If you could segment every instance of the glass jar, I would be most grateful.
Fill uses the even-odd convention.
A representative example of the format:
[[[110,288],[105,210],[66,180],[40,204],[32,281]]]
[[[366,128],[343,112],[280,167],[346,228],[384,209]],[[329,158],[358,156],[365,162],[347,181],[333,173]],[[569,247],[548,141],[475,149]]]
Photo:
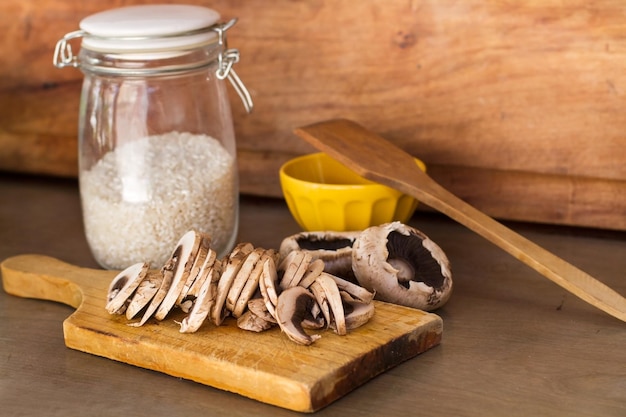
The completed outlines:
[[[220,24],[217,11],[197,6],[167,5],[122,7],[91,15],[80,22],[80,30],[68,34],[57,43],[54,59],[56,67],[74,66],[84,73],[79,116],[79,184],[86,237],[95,259],[103,268],[120,269],[141,261],[150,262],[154,269],[164,264],[185,232],[192,229],[211,235],[211,246],[221,257],[233,248],[238,231],[239,195],[235,136],[229,100],[224,80],[229,78],[250,112],[252,106],[250,95],[231,67],[239,58],[238,51],[226,47],[226,32],[236,21]],[[82,38],[79,55],[73,55],[71,45],[74,38]]]

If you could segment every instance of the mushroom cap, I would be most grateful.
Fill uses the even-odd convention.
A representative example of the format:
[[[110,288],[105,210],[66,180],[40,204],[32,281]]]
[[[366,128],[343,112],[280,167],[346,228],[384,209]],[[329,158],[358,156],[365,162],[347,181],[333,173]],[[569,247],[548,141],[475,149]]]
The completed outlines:
[[[353,246],[352,268],[359,283],[370,291],[376,292],[376,298],[384,301],[429,311],[439,308],[448,301],[452,290],[452,277],[449,261],[442,249],[419,230],[399,222],[393,222],[365,229],[359,236]]]
[[[324,261],[325,266],[324,271],[334,275],[348,279],[352,279],[351,257],[352,259],[352,247],[359,233],[356,231],[337,232],[333,231],[314,231],[312,232],[302,232],[287,237],[282,240],[279,250],[280,258],[285,258],[291,251],[304,251],[310,253],[313,260],[320,259]]]

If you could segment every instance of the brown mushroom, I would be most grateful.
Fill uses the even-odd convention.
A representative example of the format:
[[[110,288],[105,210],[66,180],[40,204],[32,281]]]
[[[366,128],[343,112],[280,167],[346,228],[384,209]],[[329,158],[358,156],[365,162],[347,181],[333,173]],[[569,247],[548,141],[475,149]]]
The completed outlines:
[[[171,285],[174,273],[175,261],[172,257],[163,266],[160,271],[163,277],[159,288],[147,307],[142,317],[139,322],[130,323],[127,325],[135,327],[142,326],[153,314],[157,309],[168,292]]]
[[[302,326],[302,322],[309,316],[315,302],[313,295],[306,289],[299,286],[287,288],[279,295],[276,309],[277,321],[282,331],[294,342],[305,345],[309,345],[320,338],[321,336],[317,334],[310,335],[305,332]]]
[[[350,281],[345,280],[341,278],[330,274],[324,273],[333,279],[337,285],[340,291],[344,291],[354,298],[364,303],[370,303],[374,299],[375,293],[369,291],[365,288],[361,286]]]
[[[355,329],[365,324],[374,316],[375,308],[373,303],[366,303],[354,300],[355,301],[349,301],[343,300],[346,330],[351,330]]]
[[[325,265],[322,259],[314,259],[308,266],[308,268],[298,285],[299,285],[305,288],[309,288],[310,286],[320,274],[324,272]]]
[[[128,267],[116,275],[109,285],[107,299],[106,310],[111,314],[123,314],[126,310],[133,294],[145,277],[149,269],[149,264],[145,262],[139,262]]]
[[[204,282],[201,287],[196,300],[188,316],[184,318],[180,324],[180,333],[189,333],[196,332],[201,326],[209,315],[216,299],[217,289],[217,285],[221,271],[221,262],[216,262],[212,267],[208,277]]]
[[[273,261],[274,254],[274,250],[270,249],[264,251],[260,259],[252,270],[240,293],[238,298],[235,303],[232,312],[233,317],[238,318],[243,314],[248,305],[248,303],[252,298],[259,288],[259,285],[265,264]]]
[[[223,265],[223,271],[218,283],[217,292],[217,297],[211,312],[211,319],[215,325],[219,326],[227,315],[225,307],[226,300],[231,286],[241,268],[243,263],[248,255],[252,252],[254,248],[252,244],[247,242],[236,245],[227,258],[222,261]]]
[[[393,222],[369,228],[360,233],[353,247],[352,267],[359,283],[367,289],[376,293],[376,299],[429,311],[439,308],[449,299],[452,288],[452,279],[449,261],[441,248],[419,230],[398,222]]]
[[[235,310],[235,305],[249,278],[258,263],[259,263],[266,249],[260,248],[256,248],[247,255],[241,266],[228,291],[225,305],[227,309],[232,312]],[[262,271],[262,263],[261,268],[259,272]]]
[[[216,252],[211,249],[210,248],[205,259],[195,278],[188,289],[186,290],[186,294],[182,298],[179,296],[180,301],[176,302],[183,312],[188,313],[193,307],[202,286],[206,280],[210,278],[210,273],[216,264],[220,263],[220,261],[216,259]]]
[[[270,329],[274,324],[263,317],[256,315],[252,310],[248,310],[238,318],[237,321],[237,325],[240,329],[249,331],[258,332],[264,331]]]
[[[303,251],[297,250],[288,253],[286,257],[282,259],[277,268],[279,276],[279,285],[282,290],[290,287],[297,286],[307,271],[312,258],[310,254]]]
[[[204,270],[211,267],[216,257],[216,252],[210,248],[211,239],[207,234],[202,234],[201,241],[194,262],[186,281],[176,301],[177,305],[181,304],[183,300],[187,297],[188,293],[192,291],[192,287],[202,285],[196,283],[198,278],[202,278],[201,273]]]
[[[350,280],[354,279],[351,267],[352,257],[352,245],[360,232],[347,232],[321,231],[319,232],[302,232],[287,237],[282,240],[279,250],[279,253],[283,259],[291,252],[297,250],[309,252],[313,259],[320,259],[324,261],[325,266],[324,271],[331,274]]]
[[[149,270],[135,291],[126,310],[126,318],[130,320],[134,318],[145,306],[147,306],[152,299],[156,294],[160,286],[163,279],[163,274],[159,271]]]
[[[185,233],[180,239],[170,258],[173,262],[173,279],[166,295],[153,316],[158,320],[163,320],[167,315],[175,304],[180,294],[184,287],[195,261],[203,236],[200,232],[192,230]]]
[[[275,317],[270,313],[264,300],[262,297],[255,297],[248,301],[248,310],[258,317],[264,320],[273,324],[277,324]]]
[[[316,300],[319,309],[323,319],[327,327],[329,327],[332,320],[328,297],[324,289],[321,285],[319,281],[315,280],[309,287],[309,289],[313,295]]]
[[[277,271],[274,258],[269,258],[263,265],[263,270],[259,284],[259,288],[265,305],[269,313],[276,319],[276,315],[275,311],[278,300],[278,296],[280,289],[278,282]]]
[[[322,273],[316,280],[316,284],[317,282],[323,290],[329,305],[331,314],[331,319],[329,323],[334,329],[337,334],[346,336],[347,332],[345,321],[344,309],[339,289],[332,276],[326,273]]]

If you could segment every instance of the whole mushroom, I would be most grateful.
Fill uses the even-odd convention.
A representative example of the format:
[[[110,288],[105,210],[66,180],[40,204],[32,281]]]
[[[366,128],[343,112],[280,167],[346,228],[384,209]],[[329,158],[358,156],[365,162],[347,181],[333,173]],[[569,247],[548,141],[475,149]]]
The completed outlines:
[[[347,231],[343,232],[331,231],[311,231],[307,232],[301,232],[284,238],[280,245],[279,252],[283,259],[290,253],[296,251],[302,251],[310,253],[312,259],[321,259],[324,263],[324,271],[333,275],[348,279],[353,279],[351,266],[352,250],[352,246],[359,233],[356,231]]]
[[[360,285],[375,293],[377,299],[384,301],[429,311],[439,308],[448,301],[452,290],[452,279],[449,261],[442,249],[419,230],[399,222],[392,222],[366,229],[358,236],[353,246],[352,268]]]

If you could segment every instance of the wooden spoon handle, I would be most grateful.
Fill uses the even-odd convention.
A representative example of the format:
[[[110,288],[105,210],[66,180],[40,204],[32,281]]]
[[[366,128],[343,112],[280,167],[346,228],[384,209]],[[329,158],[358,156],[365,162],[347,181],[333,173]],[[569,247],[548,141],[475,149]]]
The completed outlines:
[[[445,189],[428,176],[427,185],[423,177],[419,188],[413,184],[403,183],[402,187],[406,193],[414,196],[433,208],[440,211],[493,243],[560,286],[592,305],[609,314],[621,320],[626,322],[626,298],[593,277],[512,230],[468,204]]]

